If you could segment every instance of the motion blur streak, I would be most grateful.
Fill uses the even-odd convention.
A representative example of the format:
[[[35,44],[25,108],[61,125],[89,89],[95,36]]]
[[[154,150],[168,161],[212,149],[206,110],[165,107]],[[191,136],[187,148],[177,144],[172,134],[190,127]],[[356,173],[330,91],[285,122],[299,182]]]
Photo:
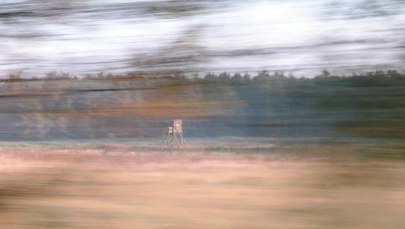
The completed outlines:
[[[39,75],[52,71],[73,72],[79,74],[105,72],[121,73],[128,71],[183,72],[280,70],[300,74],[314,74],[326,68],[340,74],[362,71],[397,69],[402,71],[405,52],[404,46],[405,34],[405,2],[400,0],[344,0],[272,1],[256,0],[250,1],[228,0],[213,1],[181,0],[131,1],[125,0],[107,1],[85,0],[56,1],[42,0],[21,0],[17,1],[1,1],[0,6],[0,72],[7,73],[19,71],[27,75],[35,74]]]
[[[0,5],[0,229],[254,229],[263,228],[298,229],[362,229],[405,228],[405,12],[405,2],[401,0],[251,0],[247,1],[235,0],[1,0]]]
[[[86,145],[20,145],[2,144],[0,151],[1,158],[0,171],[2,175],[0,182],[0,222],[2,227],[19,229],[32,228],[98,228],[102,229],[117,228],[264,228],[373,228],[404,228],[405,200],[405,167],[403,161],[380,159],[355,153],[368,151],[367,147],[357,148],[338,145],[332,148],[315,146],[279,148],[268,144],[259,145],[240,141],[231,145],[225,143],[213,144],[211,148],[195,144],[179,154],[169,154],[155,149],[136,146],[116,147],[107,146],[97,147]],[[377,153],[385,153],[394,149],[385,147]]]
[[[13,75],[4,81],[0,95],[0,117],[1,123],[0,138],[11,140],[56,140],[71,139],[159,137],[168,120],[185,119],[187,137],[215,137],[224,136],[290,138],[314,138],[338,141],[356,138],[363,139],[388,139],[398,141],[404,138],[405,119],[403,115],[405,104],[405,76],[397,71],[380,71],[359,75],[340,77],[326,71],[314,78],[295,78],[279,72],[273,73],[263,71],[256,75],[222,73],[217,75],[210,73],[203,77],[189,78],[181,74],[171,75],[161,75],[141,73],[130,73],[123,75],[106,75],[88,76],[80,79],[70,76],[54,74],[43,78],[23,79]]]

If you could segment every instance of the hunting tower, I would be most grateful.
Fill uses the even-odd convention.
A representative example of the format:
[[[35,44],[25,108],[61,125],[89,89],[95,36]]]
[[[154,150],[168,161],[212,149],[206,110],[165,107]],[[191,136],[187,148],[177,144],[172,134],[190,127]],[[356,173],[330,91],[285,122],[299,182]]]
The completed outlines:
[[[184,143],[183,132],[183,127],[182,120],[180,119],[177,119],[170,121],[169,126],[164,136],[164,144],[171,148],[176,147],[181,147],[185,142]]]

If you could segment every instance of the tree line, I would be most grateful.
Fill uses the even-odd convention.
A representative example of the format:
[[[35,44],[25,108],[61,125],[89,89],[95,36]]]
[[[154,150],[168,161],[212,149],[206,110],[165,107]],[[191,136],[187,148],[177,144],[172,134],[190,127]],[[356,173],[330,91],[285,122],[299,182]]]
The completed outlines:
[[[186,137],[209,137],[228,136],[290,138],[299,137],[320,137],[333,139],[354,138],[379,138],[400,139],[405,136],[405,75],[395,70],[370,72],[347,75],[335,75],[325,70],[313,78],[297,77],[279,72],[271,72],[263,71],[255,74],[243,73],[208,73],[203,76],[192,76],[175,73],[158,75],[150,73],[139,72],[122,74],[106,74],[88,75],[79,77],[64,73],[50,73],[43,77],[23,78],[17,74],[12,74],[1,81],[0,104],[0,138],[4,140],[82,139],[127,138],[159,138],[169,120],[180,118],[184,120]]]

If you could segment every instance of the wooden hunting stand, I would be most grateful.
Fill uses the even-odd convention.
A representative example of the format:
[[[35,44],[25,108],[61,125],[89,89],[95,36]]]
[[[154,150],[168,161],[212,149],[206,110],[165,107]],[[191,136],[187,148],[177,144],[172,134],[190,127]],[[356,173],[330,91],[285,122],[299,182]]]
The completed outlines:
[[[183,136],[183,131],[182,120],[180,119],[176,119],[172,121],[171,121],[169,126],[163,137],[163,144],[170,148],[179,147],[183,146],[185,143]]]

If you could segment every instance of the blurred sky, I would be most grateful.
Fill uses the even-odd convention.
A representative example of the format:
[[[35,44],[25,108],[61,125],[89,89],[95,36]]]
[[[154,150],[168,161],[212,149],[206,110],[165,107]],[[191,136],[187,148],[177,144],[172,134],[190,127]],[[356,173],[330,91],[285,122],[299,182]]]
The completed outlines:
[[[305,1],[293,0],[245,0],[202,1],[190,0],[158,1],[128,0],[73,0],[69,1],[33,0],[3,0],[0,4],[0,75],[21,71],[23,75],[40,75],[52,71],[65,72],[76,74],[107,72],[123,72],[136,70],[153,71],[172,71],[181,70],[187,72],[281,70],[299,75],[313,75],[326,68],[335,73],[347,73],[380,69],[393,69],[404,70],[405,52],[405,0],[309,0]]]

